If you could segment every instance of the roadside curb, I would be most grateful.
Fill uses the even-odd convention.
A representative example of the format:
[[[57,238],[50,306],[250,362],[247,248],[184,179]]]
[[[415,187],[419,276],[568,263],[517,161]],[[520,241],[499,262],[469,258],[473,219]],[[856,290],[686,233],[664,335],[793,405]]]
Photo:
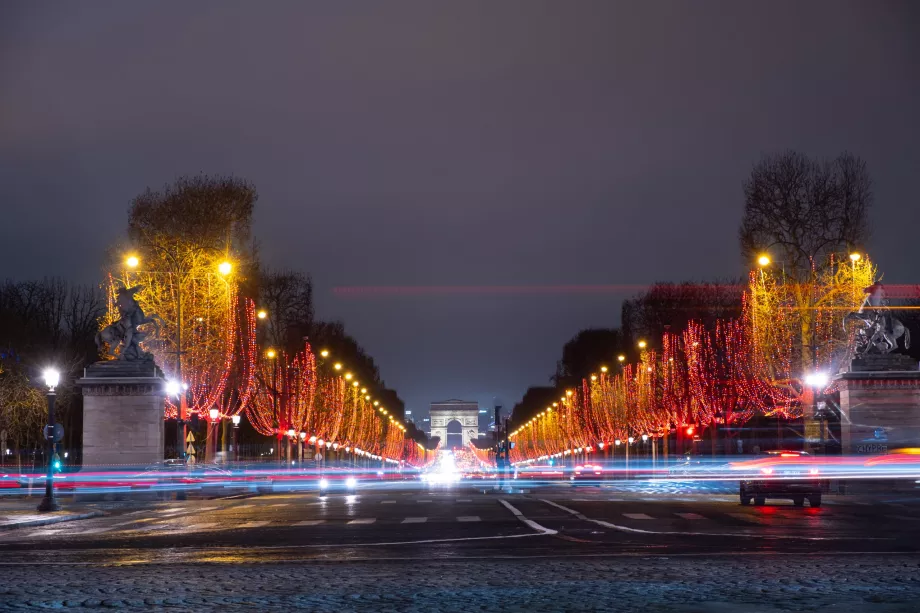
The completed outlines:
[[[81,514],[74,514],[63,516],[56,516],[8,524],[4,524],[0,525],[0,532],[9,531],[24,527],[31,527],[47,525],[71,521],[86,519],[103,516],[105,513],[101,511],[92,511]]]

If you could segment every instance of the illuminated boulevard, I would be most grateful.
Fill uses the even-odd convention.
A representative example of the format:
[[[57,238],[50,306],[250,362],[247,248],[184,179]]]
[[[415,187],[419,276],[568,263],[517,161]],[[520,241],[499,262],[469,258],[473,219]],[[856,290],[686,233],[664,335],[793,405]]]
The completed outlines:
[[[917,551],[920,547],[920,494],[827,495],[822,508],[795,508],[789,503],[759,507],[738,505],[736,483],[624,482],[581,485],[547,483],[499,491],[488,481],[429,487],[414,481],[361,485],[355,494],[300,492],[162,501],[115,501],[73,504],[69,511],[101,511],[101,516],[38,527],[17,527],[0,532],[2,575],[0,608],[169,606],[221,605],[227,610],[269,610],[276,607],[321,611],[366,610],[423,611],[442,610],[591,610],[603,601],[650,611],[725,611],[747,602],[746,611],[836,610],[855,599],[871,604],[871,611],[911,611],[920,593]],[[63,564],[45,574],[48,563]]]

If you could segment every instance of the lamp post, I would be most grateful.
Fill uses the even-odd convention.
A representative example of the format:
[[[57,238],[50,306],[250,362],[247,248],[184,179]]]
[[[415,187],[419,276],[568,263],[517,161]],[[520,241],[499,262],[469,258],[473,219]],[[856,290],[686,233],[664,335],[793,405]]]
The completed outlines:
[[[292,462],[292,441],[294,441],[296,436],[296,431],[292,428],[287,430],[287,453],[286,458],[288,469]]]
[[[236,414],[231,417],[233,428],[233,436],[232,443],[234,458],[234,462],[239,462],[239,456],[238,435],[239,427],[241,420],[241,415]]]
[[[45,488],[45,495],[38,507],[38,511],[45,512],[57,511],[61,508],[55,497],[53,479],[54,466],[53,461],[56,433],[55,411],[54,413],[56,395],[55,391],[60,379],[60,374],[56,369],[48,368],[43,373],[44,382],[48,388],[47,396],[48,410],[48,423],[44,432],[47,443],[47,472]]]
[[[299,433],[298,450],[298,458],[301,469],[303,469],[304,459],[304,444],[307,436],[306,432],[302,431]]]
[[[826,434],[828,417],[827,413],[826,404],[823,398],[823,390],[827,387],[829,380],[827,373],[817,372],[809,373],[805,378],[805,382],[813,391],[813,414],[815,422],[818,424],[820,441],[820,453],[826,456]]]
[[[208,428],[208,446],[207,444],[208,453],[207,462],[214,463],[216,459],[217,441],[217,426],[220,416],[219,410],[215,408],[211,408],[208,413],[209,417]]]

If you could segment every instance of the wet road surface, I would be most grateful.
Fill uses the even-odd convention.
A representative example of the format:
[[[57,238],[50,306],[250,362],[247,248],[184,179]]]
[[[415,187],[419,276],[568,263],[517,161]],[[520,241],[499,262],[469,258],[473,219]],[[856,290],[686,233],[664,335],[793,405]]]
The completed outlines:
[[[66,589],[82,597],[73,602],[76,607],[93,605],[94,569],[110,577],[114,584],[144,568],[166,582],[154,598],[167,598],[205,567],[212,576],[251,577],[229,591],[243,591],[242,600],[220,601],[224,607],[245,607],[251,586],[265,580],[266,565],[299,577],[300,589],[274,604],[298,608],[349,610],[345,594],[379,590],[381,598],[417,589],[390,571],[402,567],[403,576],[444,563],[450,574],[474,572],[486,585],[489,578],[476,569],[495,566],[493,576],[505,592],[526,578],[533,592],[532,610],[560,610],[541,598],[565,587],[566,598],[585,588],[587,578],[559,587],[559,568],[584,570],[595,592],[612,591],[625,599],[632,587],[612,578],[645,566],[651,574],[665,572],[668,582],[678,581],[664,570],[694,560],[719,565],[721,575],[758,581],[774,573],[779,558],[784,568],[813,568],[816,564],[833,565],[838,576],[853,576],[854,569],[863,568],[873,583],[855,604],[886,612],[919,595],[920,497],[906,496],[880,498],[827,496],[822,508],[794,508],[791,503],[743,508],[735,495],[718,491],[699,493],[676,491],[650,493],[635,487],[575,487],[565,484],[511,492],[462,486],[429,490],[397,488],[359,490],[356,494],[281,493],[239,498],[103,505],[106,516],[43,527],[12,530],[0,534],[0,570],[12,587],[0,592],[0,607],[23,604],[37,566],[68,565]],[[788,571],[781,581],[815,583],[815,607],[835,592],[821,592],[832,577]],[[728,598],[727,583],[716,583],[692,598]],[[334,588],[318,594],[307,588],[317,581],[330,581]],[[648,611],[665,593],[639,603]],[[444,585],[457,583],[457,577],[442,577]],[[735,586],[747,594],[751,585]],[[182,577],[174,586],[165,579]],[[467,581],[464,591],[477,587]]]

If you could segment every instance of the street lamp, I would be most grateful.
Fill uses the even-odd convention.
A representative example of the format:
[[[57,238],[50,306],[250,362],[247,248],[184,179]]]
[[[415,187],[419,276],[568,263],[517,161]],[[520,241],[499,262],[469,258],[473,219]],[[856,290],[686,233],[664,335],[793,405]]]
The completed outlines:
[[[137,268],[140,262],[139,257],[132,255],[126,258],[125,263],[129,268]]]
[[[857,262],[861,259],[861,254],[854,252],[849,255],[849,259],[855,264]]]
[[[257,312],[257,317],[260,319],[264,319],[267,317],[267,313],[268,312],[263,309],[262,309]]]
[[[217,450],[217,425],[220,415],[220,411],[215,408],[210,408],[208,414],[209,418],[208,429],[208,462],[215,463]]]
[[[813,389],[813,419],[818,422],[818,426],[820,430],[820,446],[822,454],[826,454],[826,435],[828,416],[826,408],[826,404],[823,398],[823,391],[827,386],[829,382],[829,377],[827,373],[821,372],[815,372],[805,375],[805,384]]]
[[[233,267],[231,263],[227,261],[222,261],[218,266],[218,271],[221,275],[228,276],[232,271]]]
[[[38,507],[38,511],[45,512],[57,511],[62,509],[55,498],[53,479],[54,465],[54,454],[56,434],[56,427],[54,407],[56,395],[55,390],[60,380],[60,372],[53,368],[47,368],[42,375],[47,388],[48,422],[44,433],[47,443],[47,470],[45,495]]]
[[[762,254],[764,255],[759,256],[757,260],[758,265],[761,267],[765,267],[770,265],[771,264],[771,260],[768,255]]]
[[[638,343],[638,347],[641,349],[645,349],[647,346],[647,342],[644,340],[640,340]]]
[[[238,433],[241,420],[241,414],[236,414],[231,416],[231,420],[233,427],[233,438],[232,442],[234,455],[234,459],[237,463],[239,460]]]

